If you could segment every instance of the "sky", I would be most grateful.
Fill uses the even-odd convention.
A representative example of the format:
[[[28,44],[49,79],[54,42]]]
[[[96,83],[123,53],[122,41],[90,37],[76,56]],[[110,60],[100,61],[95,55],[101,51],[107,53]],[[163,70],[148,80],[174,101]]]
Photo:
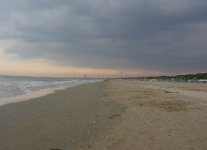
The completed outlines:
[[[82,76],[86,74],[90,76],[111,76],[115,77],[120,75],[127,76],[144,76],[168,74],[194,73],[207,71],[207,0],[114,0],[14,0],[0,0],[0,74],[21,75],[48,76]]]

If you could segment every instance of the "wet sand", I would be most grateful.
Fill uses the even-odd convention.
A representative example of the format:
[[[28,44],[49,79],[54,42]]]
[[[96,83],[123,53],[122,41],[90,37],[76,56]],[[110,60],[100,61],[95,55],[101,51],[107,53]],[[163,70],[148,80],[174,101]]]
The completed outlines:
[[[207,85],[178,83],[156,82],[149,82],[130,80],[111,80],[93,84],[88,84],[63,90],[50,95],[38,98],[25,102],[7,105],[0,107],[0,149],[9,150],[53,150],[51,149],[74,150],[90,149],[97,150],[184,150],[203,150],[207,149]]]
[[[66,150],[88,148],[90,147],[90,141],[94,141],[94,138],[99,135],[104,135],[111,131],[120,120],[116,119],[108,119],[112,114],[122,113],[123,109],[121,105],[113,103],[109,99],[103,98],[108,95],[108,91],[105,90],[105,84],[103,81],[102,83],[88,84],[70,88],[66,90],[58,91],[56,93],[46,96],[34,99],[29,101],[11,104],[0,107],[0,150],[42,150],[61,149]]]

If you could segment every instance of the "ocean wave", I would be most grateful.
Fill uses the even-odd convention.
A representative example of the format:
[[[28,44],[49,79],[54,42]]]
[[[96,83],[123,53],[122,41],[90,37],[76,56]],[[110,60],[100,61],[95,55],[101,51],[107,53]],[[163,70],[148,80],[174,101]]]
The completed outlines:
[[[34,91],[35,91],[43,89],[53,88],[70,87],[88,83],[97,82],[102,80],[98,79],[92,79],[74,78],[55,78],[37,77],[28,77],[4,76],[0,76],[0,100],[1,98],[12,97],[17,96],[33,92]]]

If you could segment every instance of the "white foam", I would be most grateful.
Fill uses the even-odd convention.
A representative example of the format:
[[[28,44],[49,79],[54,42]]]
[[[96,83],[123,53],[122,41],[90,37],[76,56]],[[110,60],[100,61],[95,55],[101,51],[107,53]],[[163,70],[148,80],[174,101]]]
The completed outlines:
[[[43,89],[41,90],[35,91],[25,94],[12,97],[5,97],[0,99],[0,106],[6,105],[7,104],[21,102],[31,100],[31,99],[43,96],[47,96],[46,95],[54,93],[57,90],[61,90],[61,89]],[[63,91],[64,88],[62,88]]]
[[[0,76],[0,106],[3,105],[10,104],[8,103],[13,103],[30,100],[30,99],[46,95],[52,93],[57,90],[61,90],[66,88],[75,86],[88,83],[99,82],[103,80],[95,79],[75,79],[69,78],[65,79],[55,78],[41,78],[25,77],[27,78],[21,77],[16,77]]]

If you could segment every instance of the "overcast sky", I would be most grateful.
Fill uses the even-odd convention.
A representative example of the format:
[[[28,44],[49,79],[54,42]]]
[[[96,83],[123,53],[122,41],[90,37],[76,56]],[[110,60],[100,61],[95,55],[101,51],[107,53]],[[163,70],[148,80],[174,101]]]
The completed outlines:
[[[91,69],[135,71],[137,70],[172,73],[197,72],[207,72],[207,0],[0,0],[0,49],[2,52],[1,58],[6,57],[15,56],[16,59],[24,61],[39,60],[47,60],[52,65],[76,68],[89,68]]]

